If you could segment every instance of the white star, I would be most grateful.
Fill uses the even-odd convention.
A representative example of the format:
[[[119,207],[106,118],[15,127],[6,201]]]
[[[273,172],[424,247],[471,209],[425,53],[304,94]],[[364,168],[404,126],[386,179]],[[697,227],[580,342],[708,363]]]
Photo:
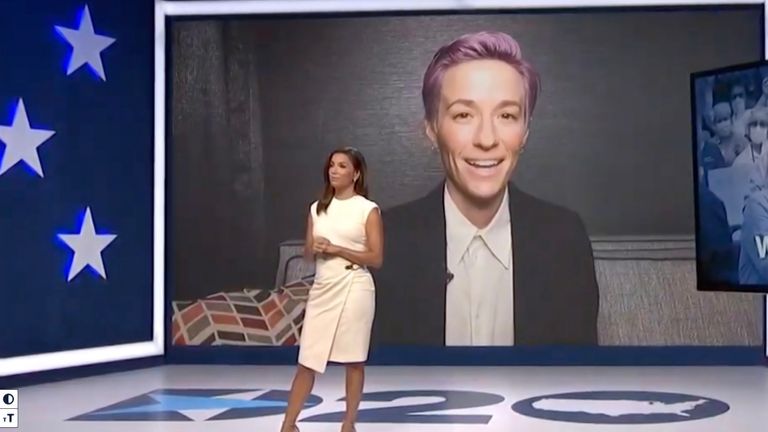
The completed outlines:
[[[76,276],[88,265],[92,268],[105,279],[107,278],[102,259],[101,252],[118,236],[111,234],[96,234],[90,208],[91,207],[87,207],[84,219],[79,234],[59,234],[58,237],[70,247],[75,252],[68,276],[68,283]]]
[[[102,80],[106,81],[104,69],[101,58],[101,52],[115,42],[114,38],[104,36],[95,34],[88,5],[85,5],[80,22],[80,26],[77,30],[66,28],[59,26],[54,26],[58,33],[69,42],[73,49],[67,71],[67,75],[71,74],[83,65],[87,63],[93,71],[97,73]]]
[[[5,143],[5,150],[0,167],[0,175],[4,174],[8,170],[22,160],[37,173],[40,177],[44,176],[40,160],[36,149],[56,133],[49,130],[31,128],[23,100],[19,99],[11,126],[0,126],[0,142]]]

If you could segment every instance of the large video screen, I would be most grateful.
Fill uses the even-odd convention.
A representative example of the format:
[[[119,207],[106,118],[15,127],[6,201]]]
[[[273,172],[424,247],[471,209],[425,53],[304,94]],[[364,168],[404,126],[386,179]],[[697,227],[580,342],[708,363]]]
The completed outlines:
[[[700,290],[768,292],[768,143],[768,62],[763,61],[725,67],[691,74],[694,139],[696,201],[698,286]]]
[[[761,346],[763,302],[754,295],[697,291],[694,204],[691,146],[690,73],[762,59],[763,8],[592,10],[554,13],[381,14],[173,18],[169,25],[169,261],[173,346],[292,346],[300,340],[307,298],[314,283],[315,265],[303,257],[309,207],[322,196],[325,160],[334,149],[352,145],[366,157],[369,198],[380,206],[384,229],[383,267],[371,270],[375,286],[374,346],[525,346],[538,345],[621,346]],[[519,61],[509,76],[509,51]],[[493,51],[507,48],[507,58]]]

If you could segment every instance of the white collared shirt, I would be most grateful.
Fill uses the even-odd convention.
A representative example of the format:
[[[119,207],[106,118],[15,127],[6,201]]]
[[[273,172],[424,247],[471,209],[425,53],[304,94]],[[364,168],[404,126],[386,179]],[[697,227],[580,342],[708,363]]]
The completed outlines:
[[[752,144],[748,144],[746,148],[734,159],[733,165],[756,165],[761,162],[765,163],[766,159],[766,152],[767,148],[762,148],[760,153],[756,153],[752,148]]]
[[[447,269],[454,275],[446,287],[446,323],[445,344],[449,346],[483,346],[494,345],[509,346],[514,344],[513,266],[511,230],[508,190],[506,191],[502,204],[490,224],[483,229],[478,229],[459,211],[446,188],[444,192],[444,207],[446,222]]]

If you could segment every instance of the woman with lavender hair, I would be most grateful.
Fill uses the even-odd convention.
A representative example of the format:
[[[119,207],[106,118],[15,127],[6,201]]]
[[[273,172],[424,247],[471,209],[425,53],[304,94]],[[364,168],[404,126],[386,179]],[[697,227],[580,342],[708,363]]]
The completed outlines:
[[[462,36],[437,50],[423,77],[424,129],[441,160],[446,180],[424,197],[383,212],[384,224],[389,227],[386,234],[385,268],[375,274],[377,282],[377,317],[374,324],[374,343],[396,345],[510,346],[517,345],[597,344],[598,290],[590,240],[580,218],[575,212],[531,196],[517,188],[510,180],[525,148],[541,83],[537,71],[523,56],[518,43],[509,35],[497,32],[481,32]]]

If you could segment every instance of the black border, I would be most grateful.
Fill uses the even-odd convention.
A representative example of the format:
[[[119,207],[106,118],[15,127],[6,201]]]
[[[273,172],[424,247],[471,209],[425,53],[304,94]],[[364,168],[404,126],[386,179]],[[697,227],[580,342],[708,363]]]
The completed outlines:
[[[690,98],[691,135],[692,155],[692,175],[694,198],[694,214],[695,236],[698,240],[700,225],[699,193],[700,187],[698,176],[699,162],[699,155],[697,131],[697,114],[696,81],[709,76],[744,71],[768,66],[768,59],[757,61],[740,63],[691,73],[689,78]],[[768,284],[758,285],[739,285],[707,280],[703,276],[703,271],[698,244],[696,241],[696,281],[697,291],[706,292],[726,292],[741,293],[768,294]]]
[[[720,4],[681,5],[587,6],[579,6],[576,1],[572,7],[516,7],[512,4],[508,7],[454,9],[446,8],[420,9],[409,10],[349,11],[289,12],[264,12],[184,15],[166,15],[166,30],[170,28],[170,24],[176,22],[210,20],[217,20],[280,19],[318,19],[384,17],[431,16],[484,15],[510,15],[523,14],[528,15],[581,14],[651,13],[674,12],[696,12],[751,11],[759,9],[764,16],[764,4],[730,4],[725,0]],[[166,36],[171,32],[166,31]]]
[[[164,15],[165,25],[165,198],[164,311],[164,343],[166,364],[243,364],[292,365],[296,363],[297,347],[259,346],[236,347],[228,346],[216,347],[213,351],[207,346],[173,346],[172,333],[173,272],[170,263],[173,250],[172,182],[172,103],[173,97],[172,26],[176,23],[207,20],[288,19],[349,18],[415,16],[518,14],[577,14],[679,12],[759,11],[763,23],[760,27],[761,41],[761,57],[765,57],[766,12],[763,4],[724,4],[714,5],[624,6],[538,8],[500,8],[456,10],[436,9],[397,11],[259,13],[191,15]],[[761,345],[747,346],[685,345],[653,346],[618,346],[486,347],[396,346],[372,347],[367,365],[453,365],[518,366],[522,365],[557,366],[727,366],[768,366],[768,305],[764,299],[762,303],[763,314],[762,321],[763,334]],[[696,153],[693,153],[694,176],[697,172]],[[693,74],[712,73],[710,69]],[[768,59],[746,64],[761,64]],[[699,202],[694,194],[695,208]],[[695,91],[690,97],[694,104]],[[696,229],[698,233],[698,222],[695,216]],[[696,112],[692,109],[692,119]]]

